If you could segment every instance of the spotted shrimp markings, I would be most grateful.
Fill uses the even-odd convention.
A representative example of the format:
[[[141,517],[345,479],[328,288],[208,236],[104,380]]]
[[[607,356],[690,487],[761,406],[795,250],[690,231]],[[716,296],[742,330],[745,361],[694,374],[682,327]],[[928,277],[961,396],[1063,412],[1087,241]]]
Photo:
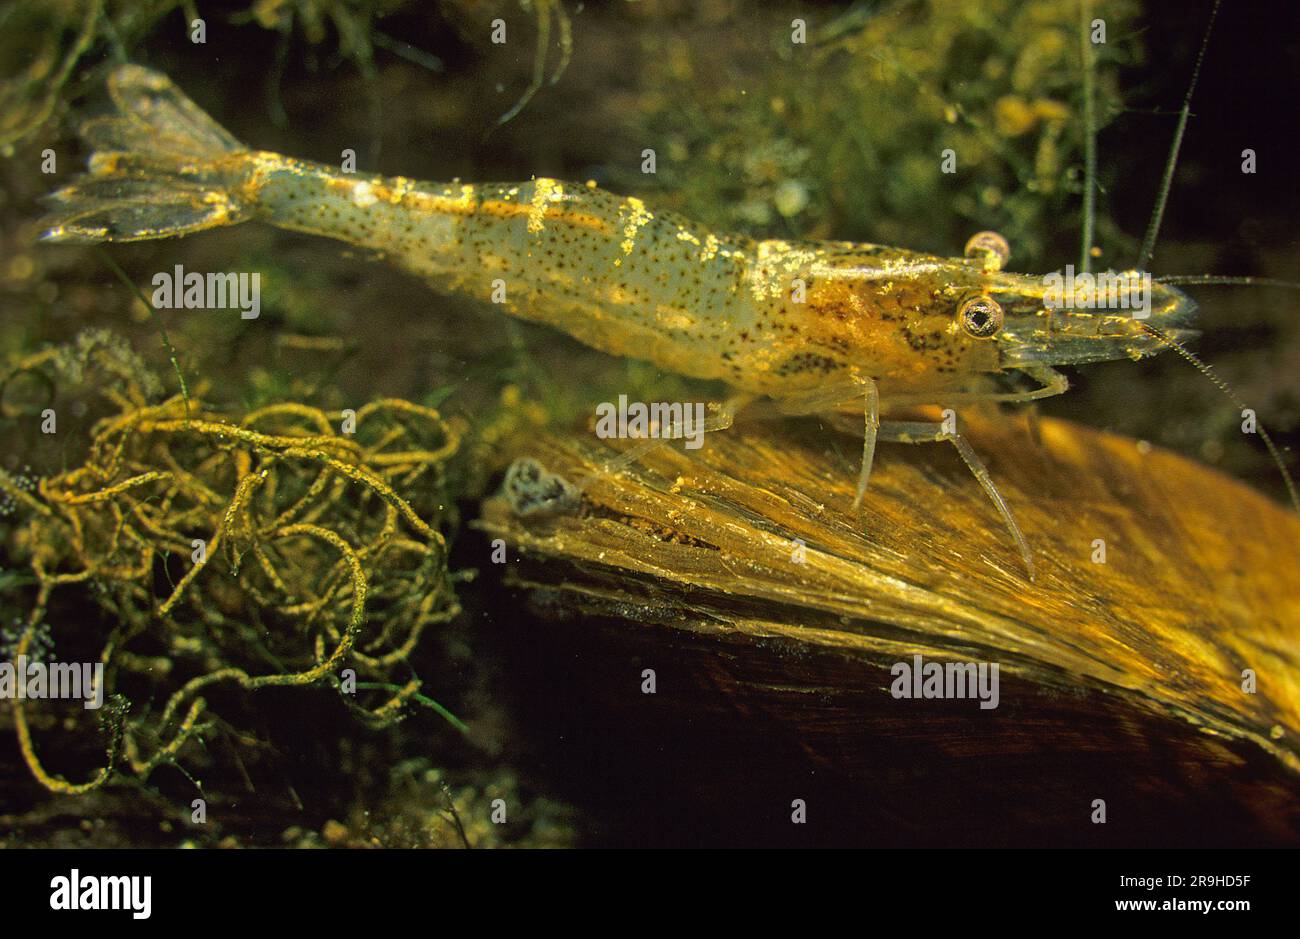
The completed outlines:
[[[406,177],[398,176],[393,179],[393,187],[383,187],[382,197],[392,205],[400,205],[414,189],[414,181]]]
[[[757,244],[756,261],[749,273],[749,284],[754,297],[759,300],[776,299],[784,293],[787,284],[792,283],[793,277],[802,276],[818,259],[816,251],[797,247],[785,241],[764,241]]]
[[[699,325],[696,319],[686,308],[663,304],[656,306],[656,314],[661,325],[666,328],[681,331],[693,330]]]
[[[465,216],[473,215],[476,210],[475,187],[467,184],[462,185],[460,195],[454,198],[422,191],[403,178],[397,178],[397,190],[390,190],[385,187],[378,187],[376,191],[379,197],[394,204],[402,204],[413,210],[426,213]]]
[[[633,249],[638,230],[655,217],[646,208],[644,203],[636,197],[628,197],[625,201],[627,218],[623,230],[624,238],[620,246],[625,255],[630,255]]]
[[[547,178],[538,178],[535,182],[527,223],[527,228],[530,233],[540,233],[544,228],[544,221],[548,203],[554,199],[562,198],[562,185],[555,180]]]

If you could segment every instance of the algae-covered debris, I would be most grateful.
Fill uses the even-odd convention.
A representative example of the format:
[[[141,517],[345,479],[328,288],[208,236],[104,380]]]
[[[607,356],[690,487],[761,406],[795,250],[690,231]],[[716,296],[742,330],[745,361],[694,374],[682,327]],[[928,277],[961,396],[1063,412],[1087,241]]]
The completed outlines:
[[[753,9],[755,28],[737,31],[697,22],[694,28],[648,32],[643,40],[645,79],[634,118],[661,152],[657,174],[628,185],[661,185],[663,203],[722,228],[769,234],[845,238],[956,254],[971,232],[994,228],[1010,240],[1019,270],[1049,269],[1077,256],[1087,124],[1083,120],[1084,53],[1080,46],[1080,2],[1072,1],[958,3],[941,0],[905,0],[857,7],[849,11]],[[1105,21],[1107,41],[1088,48],[1096,76],[1096,123],[1103,127],[1120,108],[1117,68],[1141,55],[1129,30],[1138,6],[1127,0],[1092,3],[1092,15]],[[1129,244],[1103,214],[1096,242],[1122,264]],[[1066,218],[1075,244],[1051,243]],[[805,23],[804,42],[791,41],[799,22]]]
[[[1241,483],[1178,456],[1068,423],[1045,419],[1037,444],[1022,423],[971,416],[965,426],[1020,521],[1039,573],[1029,582],[995,510],[955,457],[935,448],[895,446],[882,451],[860,513],[853,511],[856,449],[828,429],[743,420],[693,453],[662,445],[620,472],[607,472],[611,452],[596,441],[545,435],[527,449],[556,478],[587,479],[580,511],[548,516],[518,513],[508,492],[486,503],[481,527],[523,553],[529,563],[509,570],[529,586],[568,593],[574,607],[636,604],[644,617],[685,630],[805,634],[809,643],[854,647],[900,639],[900,631],[927,645],[977,646],[1150,697],[1184,719],[1255,743],[1300,777],[1300,687],[1294,682],[1300,572],[1293,555],[1300,519]],[[1251,666],[1272,676],[1268,692],[1241,693],[1241,668]],[[1098,563],[1096,537],[1105,542],[1108,563]]]
[[[975,816],[991,837],[1081,837],[1072,802],[1094,791],[1084,779],[1139,794],[1142,815],[1225,811],[1240,822],[1232,837],[1294,842],[1300,830],[1300,690],[1297,659],[1300,519],[1244,485],[1173,454],[1064,422],[1044,419],[1039,444],[1020,423],[971,418],[965,427],[1020,521],[1039,574],[1028,582],[997,513],[955,455],[920,446],[882,449],[861,511],[854,511],[855,447],[823,427],[742,420],[694,453],[663,445],[617,473],[604,472],[611,451],[597,441],[545,435],[524,451],[558,477],[588,480],[579,512],[546,516],[518,513],[508,493],[486,502],[480,526],[519,559],[508,574],[552,620],[554,641],[610,648],[624,669],[633,661],[672,675],[672,694],[684,722],[730,721],[759,740],[791,738],[821,766],[887,798],[898,810],[938,815],[955,806],[953,825],[964,829]],[[900,711],[890,696],[891,665],[919,654],[934,661],[1000,663],[1002,699],[987,721],[947,704],[924,714]],[[617,672],[598,692],[600,702],[636,721],[645,708],[630,701],[624,673]],[[1258,689],[1242,685],[1244,669],[1260,677]]]
[[[58,737],[34,740],[28,712],[46,706],[14,700],[12,717],[24,759],[42,785],[59,792],[87,792],[123,771],[144,778],[162,763],[184,762],[190,740],[201,737],[215,718],[205,697],[225,684],[249,691],[272,686],[333,685],[360,718],[377,726],[394,722],[413,702],[439,708],[406,663],[427,628],[448,622],[459,611],[447,567],[445,465],[460,445],[460,430],[435,410],[398,399],[378,399],[352,411],[330,414],[301,403],[273,404],[236,417],[195,400],[158,399],[156,379],[126,367],[122,347],[99,335],[21,358],[0,377],[0,388],[15,389],[37,376],[58,395],[41,410],[42,420],[69,420],[98,406],[109,412],[93,424],[84,462],[24,487],[12,474],[0,473],[0,485],[28,519],[12,533],[11,554],[29,565],[31,605],[12,646],[16,655],[30,655],[41,645],[84,647],[91,632],[112,714],[107,761],[89,780],[72,782],[58,775]],[[72,623],[55,620],[49,610],[68,592],[77,592],[105,612],[105,620]],[[24,416],[26,404],[4,401],[6,419]],[[89,719],[73,714],[68,720],[78,733],[88,732]]]
[[[328,820],[319,832],[294,828],[282,833],[282,842],[297,847],[320,846],[347,847],[444,848],[573,847],[580,826],[571,807],[537,793],[510,771],[475,775],[468,780],[453,780],[420,757],[394,764],[390,772],[383,803],[357,805],[348,817]],[[510,824],[493,823],[494,803],[498,810],[503,804],[511,807]]]
[[[15,2],[0,10],[0,64],[21,63],[18,69],[0,71],[0,150],[8,151],[36,136],[67,106],[64,97],[83,60],[103,53],[121,60],[172,17],[194,44],[206,44],[209,27],[251,25],[280,34],[283,48],[296,37],[315,47],[333,39],[339,55],[351,61],[372,85],[375,77],[373,19],[381,13],[391,14],[404,3],[391,0],[253,0],[242,11],[216,10],[192,0],[72,0],[59,3]]]

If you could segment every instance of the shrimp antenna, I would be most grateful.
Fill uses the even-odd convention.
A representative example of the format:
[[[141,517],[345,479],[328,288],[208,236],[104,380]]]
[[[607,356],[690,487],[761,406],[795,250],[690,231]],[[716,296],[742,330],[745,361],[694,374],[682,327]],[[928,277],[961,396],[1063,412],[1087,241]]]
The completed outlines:
[[[1236,393],[1213,369],[1180,343],[1145,321],[1135,320],[1141,328],[1157,340],[1177,353],[1201,372],[1240,410],[1247,410],[1246,405]],[[1293,477],[1283,461],[1281,453],[1262,423],[1257,421],[1256,428],[1267,450],[1281,473],[1295,511],[1300,514],[1300,499]]]
[[[1190,115],[1190,107],[1208,45],[1212,29],[1222,0],[1215,0],[1195,63],[1191,80],[1186,93],[1159,190],[1156,203],[1143,241],[1136,269],[1146,270],[1152,256],[1170,191],[1182,141]]]
[[[1300,289],[1300,283],[1281,279],[1249,276],[1191,275],[1171,275],[1152,278],[1156,283],[1172,285],[1246,285],[1295,289]]]
[[[1086,273],[1090,271],[1095,225],[1097,159],[1094,62],[1091,48],[1090,29],[1092,18],[1092,0],[1080,0],[1080,51],[1082,63],[1085,137],[1085,169],[1082,237],[1080,253],[1080,270]]]

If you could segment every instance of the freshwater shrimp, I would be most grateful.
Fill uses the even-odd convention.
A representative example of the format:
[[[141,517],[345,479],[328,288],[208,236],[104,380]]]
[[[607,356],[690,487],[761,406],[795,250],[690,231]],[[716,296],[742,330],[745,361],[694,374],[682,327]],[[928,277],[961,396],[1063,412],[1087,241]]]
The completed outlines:
[[[66,243],[126,242],[178,236],[253,219],[378,251],[443,292],[496,300],[512,315],[553,327],[602,352],[641,359],[681,375],[722,381],[736,392],[705,429],[726,428],[739,407],[762,397],[790,416],[852,411],[862,416],[864,443],[854,508],[867,491],[877,441],[951,442],[991,500],[1033,578],[1033,558],[1028,543],[978,455],[952,424],[881,419],[890,407],[984,401],[1028,402],[1065,392],[1069,381],[1054,367],[1150,355],[1177,343],[1196,306],[1177,286],[1152,284],[1149,321],[1103,309],[1047,303],[1044,277],[1006,272],[1007,243],[992,232],[975,236],[963,258],[949,258],[892,247],[836,241],[758,240],[714,231],[674,213],[653,211],[638,199],[544,177],[517,183],[426,183],[402,177],[358,176],[334,167],[247,148],[190,101],[166,76],[134,64],[114,70],[107,83],[117,112],[86,122],[80,132],[93,149],[87,173],[49,197],[54,209],[42,239]]]

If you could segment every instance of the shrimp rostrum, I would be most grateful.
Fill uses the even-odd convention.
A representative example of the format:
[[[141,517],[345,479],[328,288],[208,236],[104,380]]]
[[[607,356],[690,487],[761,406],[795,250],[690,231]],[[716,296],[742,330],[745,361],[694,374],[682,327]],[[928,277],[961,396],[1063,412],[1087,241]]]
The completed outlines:
[[[973,449],[951,423],[884,420],[889,408],[982,401],[1030,401],[1063,392],[1069,385],[1053,367],[1148,355],[1174,343],[1195,307],[1176,287],[1149,282],[1148,316],[1073,302],[1070,294],[1049,303],[1047,278],[1005,272],[1006,243],[991,232],[973,237],[965,258],[946,258],[890,247],[840,242],[761,240],[716,233],[675,214],[651,211],[641,200],[547,178],[508,184],[426,183],[400,177],[367,176],[242,146],[159,73],[131,64],[114,70],[108,83],[116,112],[85,123],[82,134],[94,148],[87,173],[50,197],[54,211],[43,238],[59,242],[131,241],[171,237],[252,219],[376,250],[445,291],[498,300],[511,315],[550,325],[603,352],[639,358],[681,375],[722,381],[737,392],[710,424],[724,428],[739,405],[764,397],[787,415],[860,412],[865,436],[856,502],[866,492],[877,441],[952,442],[992,500],[1032,574],[1032,555],[1014,519]]]

